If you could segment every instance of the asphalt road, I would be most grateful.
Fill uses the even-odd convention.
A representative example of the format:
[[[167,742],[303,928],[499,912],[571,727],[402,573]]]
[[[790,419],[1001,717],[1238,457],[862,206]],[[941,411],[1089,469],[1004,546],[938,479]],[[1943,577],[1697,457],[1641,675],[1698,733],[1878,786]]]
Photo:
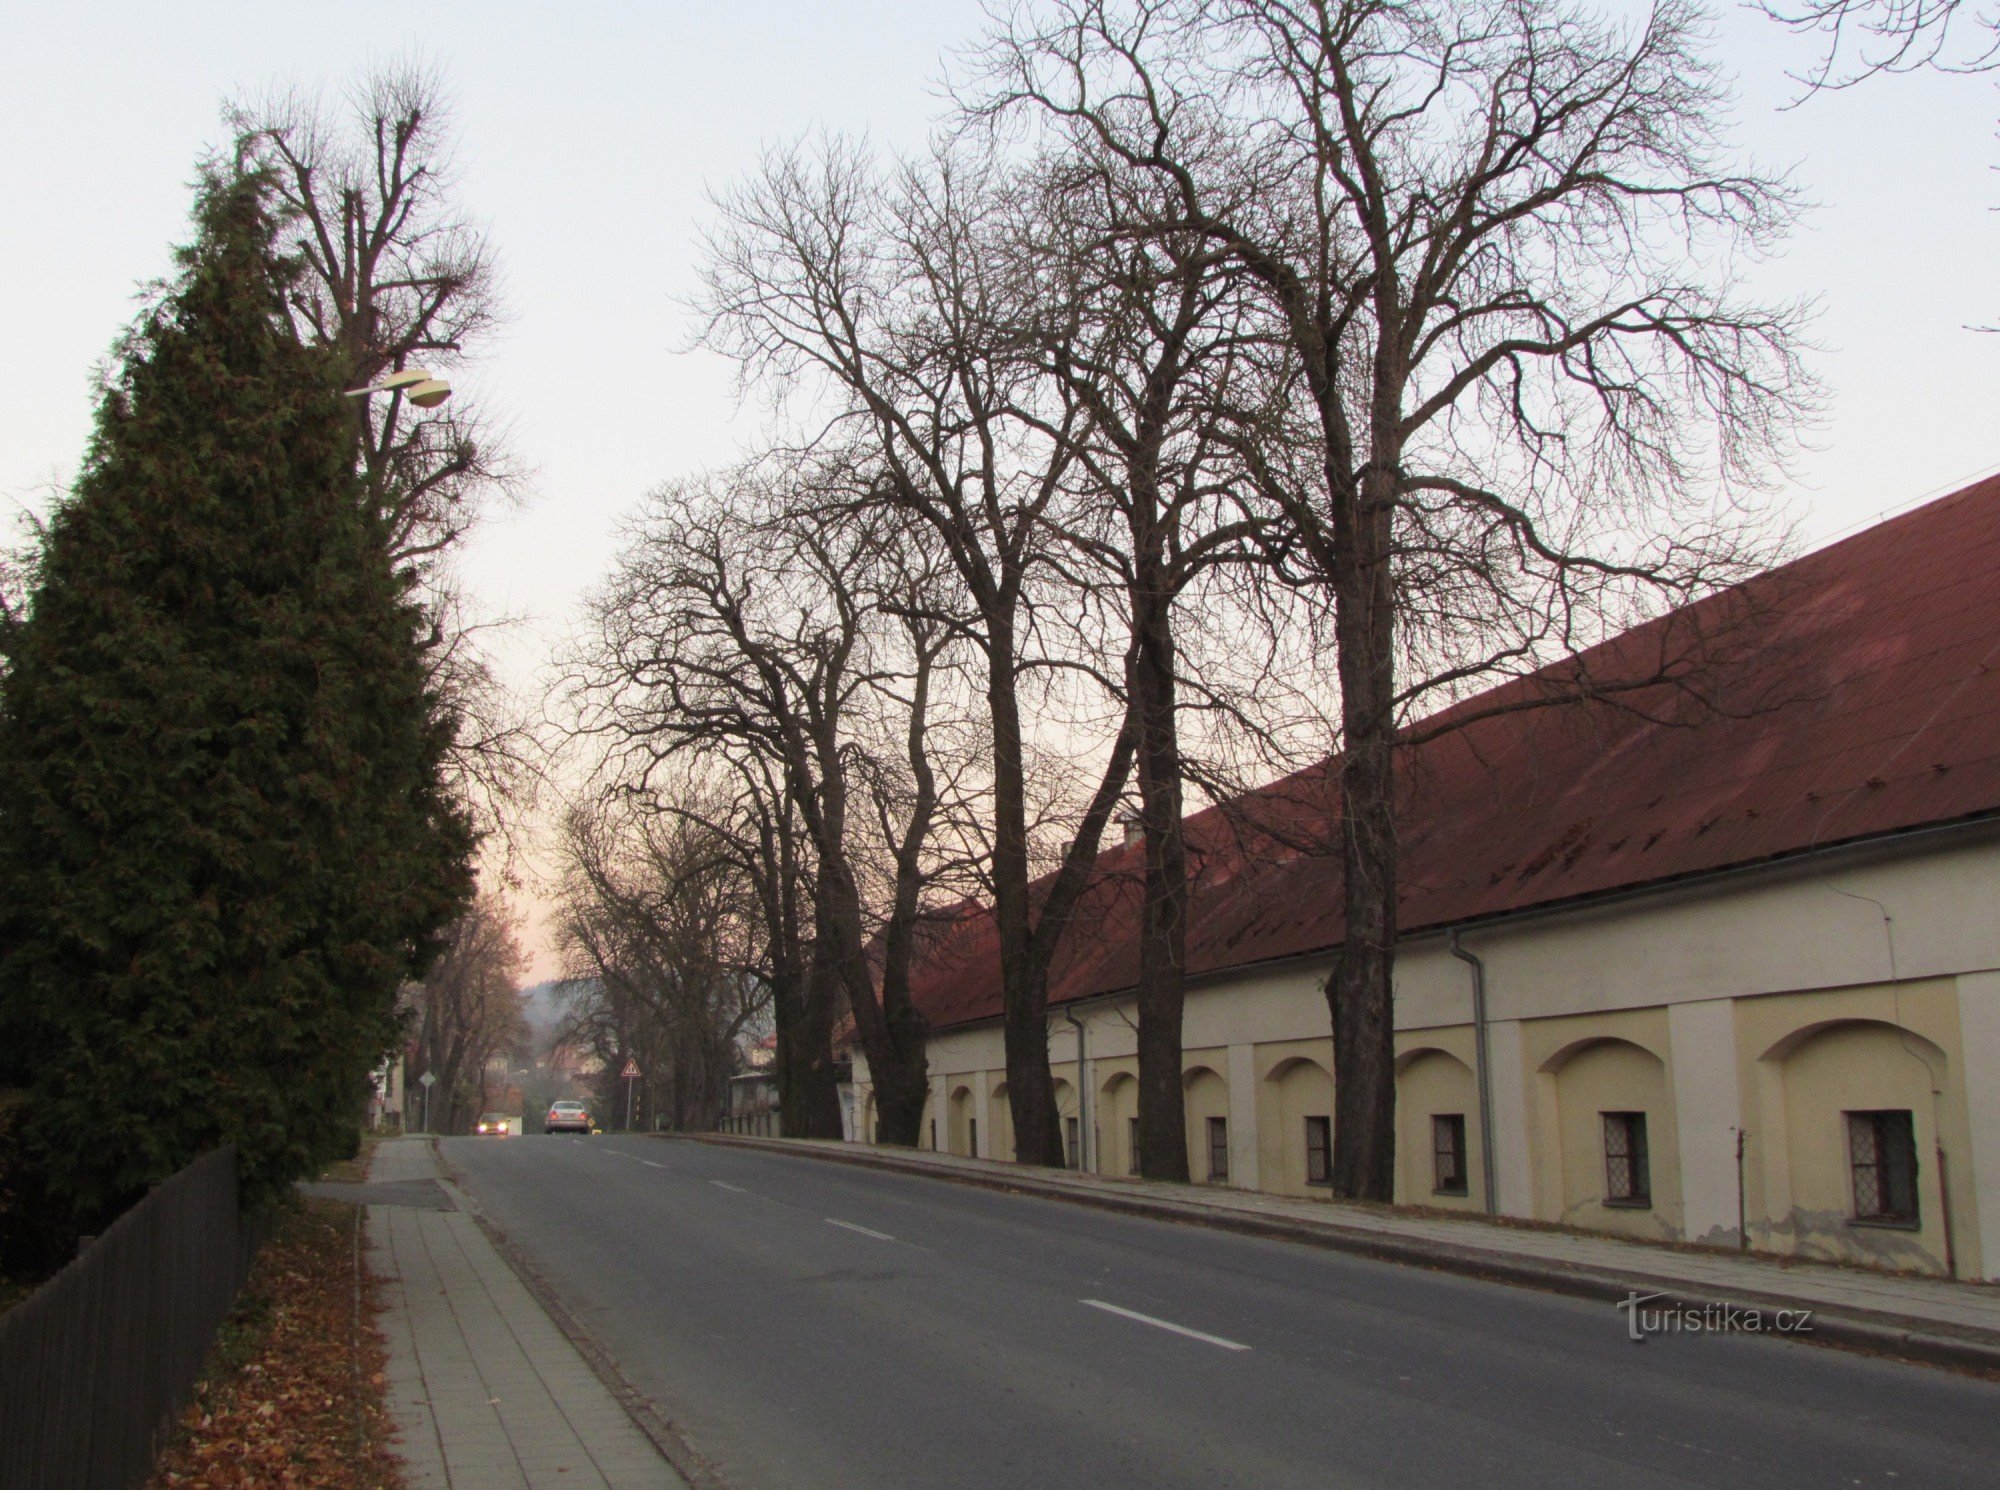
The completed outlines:
[[[2000,1385],[1765,1337],[1678,1336],[1633,1345],[1615,1308],[1272,1242],[776,1153],[651,1138],[448,1139],[444,1157],[600,1344],[738,1490],[842,1490],[846,1487],[1335,1487],[2000,1486]]]

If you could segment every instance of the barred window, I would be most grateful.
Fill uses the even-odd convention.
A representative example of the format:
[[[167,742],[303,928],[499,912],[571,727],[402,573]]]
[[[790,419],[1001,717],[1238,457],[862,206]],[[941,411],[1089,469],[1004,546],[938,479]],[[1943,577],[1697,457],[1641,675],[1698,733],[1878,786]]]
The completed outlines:
[[[1075,1117],[1064,1118],[1065,1129],[1066,1166],[1073,1169],[1081,1168],[1081,1158],[1079,1132],[1079,1120]]]
[[[978,1156],[977,1125],[977,1118],[968,1118],[968,1156]]]
[[[1226,1181],[1229,1176],[1229,1160],[1227,1122],[1226,1117],[1208,1117],[1206,1127],[1209,1153],[1208,1178],[1212,1181]]]
[[[1463,1114],[1434,1114],[1433,1119],[1434,1194],[1463,1196],[1469,1193],[1466,1147],[1465,1118]]]
[[[1128,1119],[1129,1126],[1128,1145],[1128,1173],[1137,1176],[1140,1172],[1140,1154],[1139,1121],[1136,1116]]]
[[[1309,1116],[1304,1119],[1305,1128],[1306,1179],[1309,1184],[1322,1185],[1331,1183],[1330,1162],[1331,1136],[1331,1119],[1325,1116]]]
[[[1860,1220],[1905,1223],[1918,1222],[1917,1161],[1912,1113],[1908,1109],[1846,1112],[1854,1193],[1854,1218]]]
[[[1607,1112],[1602,1114],[1606,1173],[1606,1204],[1647,1208],[1651,1203],[1649,1161],[1645,1113],[1637,1112]]]

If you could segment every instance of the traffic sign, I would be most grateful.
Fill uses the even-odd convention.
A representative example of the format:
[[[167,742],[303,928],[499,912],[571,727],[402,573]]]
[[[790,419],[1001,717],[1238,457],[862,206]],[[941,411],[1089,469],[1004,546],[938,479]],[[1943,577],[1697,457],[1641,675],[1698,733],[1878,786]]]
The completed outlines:
[[[621,1079],[635,1079],[641,1074],[635,1060],[629,1057],[621,1073]]]
[[[420,1076],[419,1081],[420,1085],[427,1089],[434,1085],[438,1079],[434,1072],[426,1071]]]

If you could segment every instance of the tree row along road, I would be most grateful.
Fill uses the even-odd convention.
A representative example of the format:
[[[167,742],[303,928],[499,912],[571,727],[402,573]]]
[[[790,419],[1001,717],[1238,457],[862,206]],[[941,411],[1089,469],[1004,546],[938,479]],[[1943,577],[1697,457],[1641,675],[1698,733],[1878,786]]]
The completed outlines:
[[[1671,1336],[1633,1345],[1617,1309],[1310,1249],[780,1154],[683,1141],[542,1138],[445,1141],[445,1158],[598,1342],[733,1487],[1260,1486],[1966,1486],[2000,1484],[2000,1385],[1799,1344],[1751,1337]]]

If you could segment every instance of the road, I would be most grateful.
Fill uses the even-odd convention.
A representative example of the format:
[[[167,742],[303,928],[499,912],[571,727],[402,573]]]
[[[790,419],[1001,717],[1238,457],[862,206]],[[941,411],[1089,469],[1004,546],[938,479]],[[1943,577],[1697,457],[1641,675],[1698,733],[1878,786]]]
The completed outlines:
[[[1633,1345],[1615,1308],[1306,1248],[766,1151],[640,1137],[448,1139],[444,1158],[585,1327],[735,1490],[842,1490],[846,1487],[1387,1487],[2000,1486],[2000,1385],[1765,1337],[1676,1336]]]

